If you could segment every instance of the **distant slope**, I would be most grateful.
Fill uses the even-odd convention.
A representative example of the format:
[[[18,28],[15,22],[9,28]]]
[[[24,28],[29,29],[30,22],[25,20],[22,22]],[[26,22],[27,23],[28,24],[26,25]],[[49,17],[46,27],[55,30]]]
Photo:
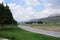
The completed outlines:
[[[58,15],[55,14],[46,18],[38,19],[33,19],[27,22],[38,22],[42,21],[48,23],[60,23],[60,15],[56,14]]]
[[[54,23],[60,23],[60,16],[52,16],[47,18],[41,19],[43,22]]]

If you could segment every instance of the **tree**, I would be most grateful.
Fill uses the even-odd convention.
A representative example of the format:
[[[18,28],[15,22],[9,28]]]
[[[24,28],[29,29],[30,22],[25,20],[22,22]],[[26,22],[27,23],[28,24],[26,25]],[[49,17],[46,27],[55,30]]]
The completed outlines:
[[[4,3],[0,4],[0,25],[7,24],[17,24],[17,23],[14,19],[10,10],[8,5],[4,6],[3,4]]]

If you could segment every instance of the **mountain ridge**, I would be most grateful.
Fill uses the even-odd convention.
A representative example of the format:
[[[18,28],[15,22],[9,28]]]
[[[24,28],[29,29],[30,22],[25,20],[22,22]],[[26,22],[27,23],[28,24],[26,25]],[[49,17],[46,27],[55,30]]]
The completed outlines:
[[[40,21],[48,23],[60,23],[60,15],[58,14],[53,14],[51,17],[51,15],[45,18],[39,19],[34,19],[27,21],[30,22],[40,22]]]

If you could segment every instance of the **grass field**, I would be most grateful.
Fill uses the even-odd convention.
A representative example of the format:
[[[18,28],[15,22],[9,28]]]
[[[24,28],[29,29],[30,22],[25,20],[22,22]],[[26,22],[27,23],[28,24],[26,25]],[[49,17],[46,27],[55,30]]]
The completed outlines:
[[[28,26],[39,29],[50,31],[53,31],[60,32],[60,25],[58,24],[26,24],[24,25]]]
[[[60,27],[60,24],[30,24],[32,25],[28,24],[26,25],[35,26],[55,26]]]
[[[1,30],[0,31],[0,36],[2,33],[3,37],[4,35],[8,37],[10,36],[14,36],[16,38],[13,40],[60,40],[60,38],[53,37],[41,34],[38,34],[26,31],[19,28],[15,25],[10,25],[6,27],[8,27],[9,28],[5,28]]]

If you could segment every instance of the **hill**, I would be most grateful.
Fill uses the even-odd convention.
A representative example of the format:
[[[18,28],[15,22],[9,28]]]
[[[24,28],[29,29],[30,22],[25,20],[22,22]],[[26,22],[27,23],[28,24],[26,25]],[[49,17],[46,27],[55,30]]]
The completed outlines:
[[[60,16],[53,16],[49,17],[46,18],[40,20],[44,21],[42,22],[53,23],[60,23]]]
[[[34,19],[27,21],[30,22],[41,22],[41,21],[45,23],[55,23],[60,24],[60,15],[56,14],[52,14],[54,15],[50,15],[49,17],[40,19]]]

